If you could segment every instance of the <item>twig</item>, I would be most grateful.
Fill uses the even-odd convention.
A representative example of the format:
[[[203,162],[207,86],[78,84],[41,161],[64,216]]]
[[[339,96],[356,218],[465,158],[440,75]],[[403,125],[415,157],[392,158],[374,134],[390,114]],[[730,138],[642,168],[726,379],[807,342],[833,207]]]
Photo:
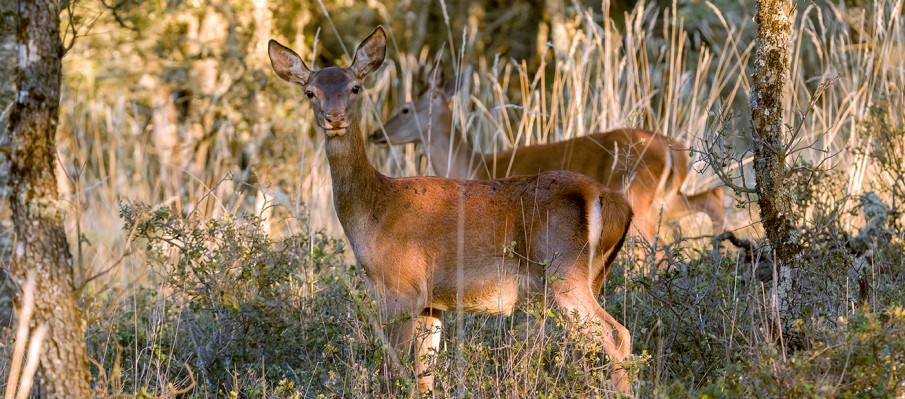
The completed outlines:
[[[22,301],[16,337],[16,341],[13,352],[6,389],[3,399],[13,399],[16,392],[17,382],[21,368],[23,358],[25,354],[25,346],[28,340],[29,325],[34,307],[35,272],[31,271],[28,275],[26,282],[23,288]]]
[[[102,271],[95,274],[90,277],[86,278],[79,286],[76,290],[76,297],[80,296],[82,290],[86,287],[88,283],[100,277],[109,272],[116,267],[122,262],[124,258],[132,254],[134,252],[130,249],[123,252],[119,258],[110,266]]]
[[[41,348],[48,329],[47,326],[42,324],[35,331],[31,336],[29,344],[28,355],[26,364],[23,370],[18,393],[15,399],[28,399],[36,372],[40,363]]]
[[[74,45],[78,34],[76,26],[74,20],[74,6],[75,0],[69,0],[66,5],[66,10],[68,18],[68,25],[67,30],[71,31],[72,36],[68,43],[64,43],[61,57],[65,55]]]
[[[717,115],[720,125],[716,131],[701,139],[703,149],[699,151],[692,151],[700,154],[705,165],[710,167],[714,173],[726,186],[739,193],[756,194],[756,190],[747,186],[736,184],[731,176],[724,170],[724,166],[727,160],[724,136],[729,127],[728,125],[731,118],[727,116],[721,111]],[[744,173],[740,171],[740,177],[744,180]],[[719,146],[719,151],[714,147]]]
[[[758,249],[754,243],[750,239],[742,238],[737,237],[733,232],[728,230],[718,235],[714,236],[714,242],[719,243],[727,240],[735,246],[739,248],[742,248],[750,252],[753,252]]]
[[[176,389],[173,384],[168,384],[168,394],[156,396],[155,398],[163,399],[185,394],[193,390],[197,382],[191,369],[186,362],[183,366],[186,368],[190,382],[188,386],[178,389]],[[116,393],[107,397],[109,398],[122,398],[129,399],[141,397],[145,397],[138,394]]]
[[[804,113],[799,112],[799,118],[800,120],[797,127],[792,130],[792,135],[785,148],[793,148],[794,145],[805,123],[805,119],[811,112],[819,99],[828,88],[834,85],[835,82],[841,78],[841,74],[837,74],[833,77],[822,81],[817,87],[813,96],[812,96]]]
[[[172,384],[168,384],[169,394],[174,397],[180,395],[187,393],[194,389],[196,385],[196,381],[192,371],[188,364],[184,362],[184,366],[188,372],[188,376],[190,380],[190,384],[180,389],[176,389]]]

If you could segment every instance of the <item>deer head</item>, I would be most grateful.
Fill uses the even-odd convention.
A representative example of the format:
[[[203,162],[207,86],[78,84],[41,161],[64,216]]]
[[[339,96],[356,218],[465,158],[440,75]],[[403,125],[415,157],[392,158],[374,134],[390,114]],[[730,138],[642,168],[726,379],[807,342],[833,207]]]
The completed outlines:
[[[315,120],[328,137],[343,136],[350,124],[357,123],[355,111],[362,88],[363,79],[382,65],[385,56],[386,44],[386,36],[382,27],[378,26],[356,49],[352,64],[348,68],[336,67],[329,67],[316,71],[310,70],[296,52],[274,40],[270,40],[268,50],[273,69],[281,79],[300,86],[311,104],[315,114]]]
[[[369,135],[371,142],[378,144],[403,144],[426,140],[428,126],[435,132],[446,135],[450,134],[452,114],[449,103],[456,90],[457,82],[461,77],[447,82],[444,76],[442,64],[430,65],[421,64],[413,77],[413,85],[414,101],[403,104],[384,125],[384,129],[378,129]]]

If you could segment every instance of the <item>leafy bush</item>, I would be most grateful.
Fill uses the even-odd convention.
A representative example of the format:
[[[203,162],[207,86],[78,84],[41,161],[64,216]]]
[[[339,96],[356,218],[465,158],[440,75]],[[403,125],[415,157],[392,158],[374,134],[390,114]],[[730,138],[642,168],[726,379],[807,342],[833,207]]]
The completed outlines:
[[[805,336],[810,348],[790,353],[787,360],[777,352],[777,345],[760,345],[752,349],[750,356],[742,357],[739,362],[701,390],[701,397],[711,398],[758,397],[860,397],[878,398],[901,397],[905,392],[905,379],[902,372],[905,362],[905,309],[897,306],[888,309],[884,314],[855,312],[850,319],[839,318],[834,326],[817,327],[801,331]]]
[[[184,379],[186,371],[178,366],[183,362],[196,371],[199,387],[194,392],[220,396],[226,393],[254,396],[288,390],[291,384],[322,382],[329,392],[341,370],[358,367],[356,373],[341,373],[355,383],[372,384],[379,363],[380,346],[361,319],[367,319],[361,313],[373,313],[360,280],[343,261],[344,244],[319,232],[303,232],[275,241],[264,235],[257,217],[248,215],[238,219],[229,216],[206,221],[165,208],[153,209],[141,204],[124,204],[121,210],[126,229],[144,242],[146,260],[159,277],[160,287],[121,294],[126,296],[118,305],[118,315],[91,327],[90,340],[99,358],[112,341],[118,353],[115,358],[105,357],[104,369],[123,369],[118,374],[122,381],[104,381],[111,386],[131,391],[165,381]],[[276,388],[268,388],[268,381],[281,381]]]

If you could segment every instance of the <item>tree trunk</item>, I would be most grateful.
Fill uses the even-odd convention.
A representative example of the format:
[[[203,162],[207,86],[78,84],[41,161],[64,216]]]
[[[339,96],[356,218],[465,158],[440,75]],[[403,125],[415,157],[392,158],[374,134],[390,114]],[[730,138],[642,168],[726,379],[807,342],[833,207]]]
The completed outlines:
[[[3,115],[11,104],[14,97],[14,85],[5,82],[0,84],[0,231],[11,231],[15,228],[12,223],[11,212],[9,204],[9,140],[6,119]],[[15,25],[6,21],[12,21],[16,11],[16,3],[7,1],[0,1],[0,76],[8,77],[14,75],[16,62],[15,39]],[[8,283],[6,268],[0,268],[0,303],[5,303],[15,297],[15,289]],[[5,265],[9,264],[12,251],[13,239],[12,234],[0,234],[0,262]],[[9,326],[12,319],[12,306],[0,305],[0,327]]]
[[[765,231],[777,258],[778,276],[773,280],[780,319],[786,322],[791,321],[797,311],[792,299],[795,292],[796,259],[801,250],[791,207],[792,197],[785,165],[787,149],[784,140],[785,126],[782,119],[782,104],[784,84],[788,79],[792,29],[792,0],[759,0],[755,20],[758,25],[752,89],[750,101],[754,142],[754,165],[758,202]]]
[[[60,2],[56,0],[20,0],[18,4],[16,97],[9,121],[11,144],[11,177],[12,183],[11,206],[17,239],[12,259],[13,278],[21,286],[30,270],[36,274],[36,299],[32,327],[45,324],[48,329],[40,361],[40,389],[42,398],[87,398],[91,396],[83,322],[78,309],[73,284],[72,258],[63,226],[64,207],[58,196],[54,174],[56,158],[55,139],[59,115],[60,88],[62,75],[61,58],[63,49],[60,34]]]

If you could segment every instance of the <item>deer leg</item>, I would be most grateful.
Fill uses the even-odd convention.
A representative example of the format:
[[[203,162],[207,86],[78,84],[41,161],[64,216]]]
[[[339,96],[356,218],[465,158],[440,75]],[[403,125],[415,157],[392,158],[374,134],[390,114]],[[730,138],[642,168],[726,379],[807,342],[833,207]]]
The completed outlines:
[[[430,349],[439,345],[439,328],[440,320],[431,313],[429,309],[425,309],[420,300],[409,298],[387,298],[383,306],[383,310],[386,317],[386,326],[385,330],[390,344],[389,352],[391,360],[399,373],[404,371],[399,367],[401,358],[410,356],[415,348],[414,366],[418,389],[419,393],[429,392],[433,387],[433,376],[424,377],[420,376],[428,369],[428,364],[424,360],[423,355],[429,353]]]
[[[384,302],[384,307],[387,323],[387,331],[394,356],[408,356],[414,351],[413,363],[417,384],[417,389],[420,394],[428,393],[433,390],[434,377],[429,371],[431,364],[431,350],[435,353],[439,350],[442,323],[440,311],[424,307],[425,300],[419,296],[414,298],[399,297],[397,296]],[[397,366],[399,357],[395,357]]]
[[[714,235],[719,234],[725,226],[724,191],[718,188],[715,188],[703,193],[693,196],[689,199],[692,204],[710,217],[712,224]]]
[[[635,230],[633,233],[644,238],[648,243],[652,245],[656,231],[656,226],[652,215],[654,199],[653,193],[648,192],[643,189],[644,185],[639,183],[628,188],[625,193],[630,203],[634,213],[632,224]]]
[[[654,207],[654,198],[653,193],[644,190],[645,185],[640,184],[630,187],[626,194],[632,207],[634,213],[632,221],[632,226],[631,235],[642,238],[650,248],[655,268],[659,268],[664,258],[664,253],[658,250],[660,246],[660,237],[658,237],[659,207]]]
[[[599,305],[595,297],[591,292],[586,278],[567,279],[553,285],[553,301],[554,305],[565,310],[570,313],[577,313],[580,322],[588,324],[581,326],[581,331],[594,340],[600,343],[605,353],[611,360],[611,378],[614,388],[618,391],[628,396],[632,396],[631,384],[628,373],[621,364],[631,355],[631,337],[629,331]]]
[[[654,245],[654,237],[656,233],[656,228],[654,223],[651,219],[648,211],[637,215],[633,218],[632,223],[636,233],[646,241],[650,245]]]
[[[713,234],[718,234],[724,226],[725,221],[724,198],[724,193],[720,188],[715,188],[692,196],[678,195],[673,197],[666,208],[667,212],[666,218],[670,220],[676,220],[689,215],[700,212],[707,214],[711,221],[713,230]]]
[[[642,238],[646,245],[637,245],[636,248],[643,249],[650,248],[650,253],[645,250],[640,254],[643,254],[643,258],[649,261],[653,261],[655,268],[660,268],[665,256],[664,252],[659,250],[662,246],[660,243],[662,239],[657,233],[658,225],[654,218],[653,211],[649,208],[639,208],[647,211],[640,211],[636,212],[632,220],[632,230],[630,230],[632,236]]]
[[[410,320],[411,326],[403,329],[406,333],[412,334],[407,339],[414,347],[414,368],[417,379],[417,387],[420,394],[424,394],[433,390],[434,376],[429,370],[432,365],[432,357],[438,352],[440,343],[442,324],[441,320],[442,312],[428,308],[421,312],[419,316]]]

